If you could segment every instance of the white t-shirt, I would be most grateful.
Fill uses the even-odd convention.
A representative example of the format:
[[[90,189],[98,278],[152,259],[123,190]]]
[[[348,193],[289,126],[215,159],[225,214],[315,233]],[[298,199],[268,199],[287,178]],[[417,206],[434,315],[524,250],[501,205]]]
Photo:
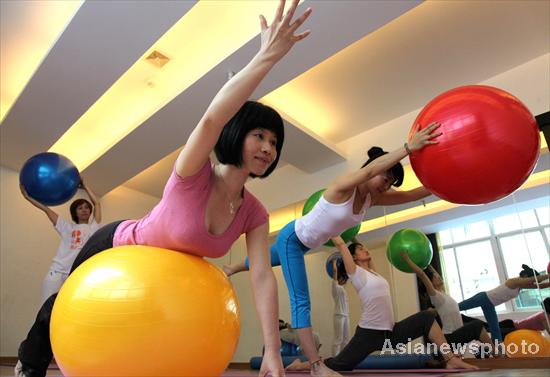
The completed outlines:
[[[365,202],[359,213],[353,214],[353,205],[357,189],[355,189],[352,195],[346,202],[335,204],[329,202],[322,196],[309,213],[295,221],[295,231],[298,238],[304,245],[311,249],[315,249],[325,243],[331,238],[339,235],[346,230],[361,223],[366,213],[366,209],[371,206],[371,197],[368,193]]]
[[[516,298],[519,294],[519,288],[514,288],[516,289],[509,288],[506,284],[502,284],[495,288],[486,292],[489,299],[494,306],[497,306],[510,300]]]
[[[353,286],[356,290],[362,305],[362,311],[358,326],[365,329],[388,330],[392,330],[394,325],[394,318],[389,285],[387,281],[381,276],[375,273],[368,271],[360,266],[356,266],[355,274],[348,274]]]
[[[463,323],[458,304],[452,297],[437,290],[435,296],[430,296],[431,301],[438,313],[441,319],[442,323],[442,329],[444,334],[449,334],[453,332],[459,328],[463,326]]]
[[[83,246],[93,233],[99,229],[100,225],[93,218],[91,223],[87,224],[80,224],[70,223],[59,216],[58,217],[55,228],[62,238],[56,254],[52,262],[50,269],[51,270],[63,273],[69,273],[73,263],[77,255]]]
[[[349,309],[348,296],[344,286],[338,284],[338,282],[333,279],[332,282],[332,295],[334,302],[334,315],[342,315],[349,316]]]

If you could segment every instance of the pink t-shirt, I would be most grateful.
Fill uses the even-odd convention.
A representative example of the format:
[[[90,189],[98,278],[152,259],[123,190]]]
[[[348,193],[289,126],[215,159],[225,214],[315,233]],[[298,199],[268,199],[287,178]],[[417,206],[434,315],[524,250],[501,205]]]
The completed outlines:
[[[242,234],[254,229],[268,221],[268,214],[264,206],[250,193],[244,188],[243,201],[231,223],[224,233],[217,235],[209,233],[205,224],[205,212],[214,180],[212,163],[208,161],[195,175],[182,178],[178,176],[174,168],[165,187],[162,199],[146,216],[139,220],[128,220],[121,223],[116,229],[113,240],[113,246],[130,245],[145,245],[163,248],[211,258],[221,257],[228,252],[231,246]]]

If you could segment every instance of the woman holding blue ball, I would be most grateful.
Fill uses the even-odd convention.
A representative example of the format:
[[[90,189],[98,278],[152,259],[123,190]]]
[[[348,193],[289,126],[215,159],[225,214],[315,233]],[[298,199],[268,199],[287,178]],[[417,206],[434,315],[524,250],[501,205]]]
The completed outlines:
[[[37,208],[44,212],[60,236],[61,240],[56,254],[44,279],[42,287],[42,303],[53,294],[58,292],[64,282],[67,278],[73,263],[75,259],[82,247],[94,232],[99,229],[101,220],[101,205],[96,196],[86,183],[81,179],[80,187],[85,191],[92,203],[85,199],[77,199],[72,202],[70,206],[70,213],[72,222],[66,220],[49,207],[41,203],[29,196],[23,185],[20,184],[21,192],[24,198]]]

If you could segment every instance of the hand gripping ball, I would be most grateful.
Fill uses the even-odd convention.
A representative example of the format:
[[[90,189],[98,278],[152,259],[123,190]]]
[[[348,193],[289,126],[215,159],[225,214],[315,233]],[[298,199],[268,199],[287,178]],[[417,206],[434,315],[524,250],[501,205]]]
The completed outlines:
[[[447,201],[460,204],[483,204],[495,201],[509,195],[524,183],[532,171],[538,158],[540,146],[540,138],[535,119],[528,109],[517,98],[502,90],[493,87],[473,85],[460,87],[448,91],[435,98],[427,104],[417,117],[411,130],[410,137],[417,124],[421,129],[433,122],[440,122],[442,135],[437,138],[438,144],[428,146],[412,153],[410,157],[412,168],[423,185],[436,195]]]

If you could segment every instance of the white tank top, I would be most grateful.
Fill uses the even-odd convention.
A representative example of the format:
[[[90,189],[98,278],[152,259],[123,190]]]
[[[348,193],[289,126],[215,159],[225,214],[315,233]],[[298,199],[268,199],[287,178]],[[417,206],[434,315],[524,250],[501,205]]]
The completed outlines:
[[[388,330],[392,330],[394,326],[394,317],[390,293],[390,288],[388,282],[381,276],[375,273],[368,271],[360,266],[356,266],[355,273],[349,275],[351,283],[357,292],[361,303],[362,309],[361,316],[358,323],[358,326],[365,329]]]
[[[442,325],[442,330],[444,334],[450,334],[463,326],[463,322],[458,304],[452,297],[446,294],[436,290],[435,296],[430,296],[431,301],[438,313],[441,319]]]
[[[510,300],[516,298],[519,294],[519,288],[514,289],[510,288],[505,284],[503,284],[491,290],[486,292],[489,299],[494,306],[497,306]]]
[[[298,238],[304,245],[311,249],[316,248],[328,241],[331,238],[339,235],[346,230],[359,224],[363,221],[366,211],[371,205],[371,198],[370,193],[368,193],[363,206],[358,214],[353,214],[353,206],[356,190],[355,188],[349,199],[343,203],[335,204],[329,202],[322,196],[309,213],[295,221],[295,231]]]

